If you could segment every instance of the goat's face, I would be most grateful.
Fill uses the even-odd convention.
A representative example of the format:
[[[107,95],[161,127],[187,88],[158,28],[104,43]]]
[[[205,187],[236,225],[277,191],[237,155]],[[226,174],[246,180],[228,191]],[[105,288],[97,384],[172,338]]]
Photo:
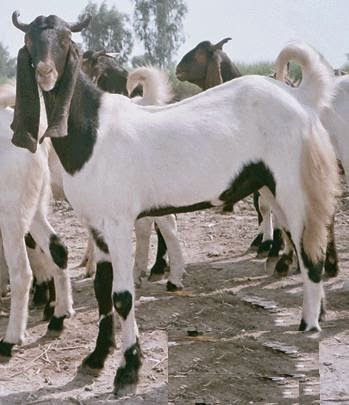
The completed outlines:
[[[47,17],[41,16],[37,17],[34,21],[29,24],[24,24],[18,20],[19,13],[14,12],[12,18],[14,25],[25,33],[25,45],[31,58],[31,63],[35,70],[35,77],[38,84],[42,90],[49,91],[53,89],[64,71],[68,54],[71,44],[71,32],[78,32],[88,24],[90,17],[80,23],[70,24],[56,16],[52,15]]]
[[[179,80],[184,81],[188,81],[194,83],[202,81],[205,79],[208,61],[212,53],[211,49],[212,45],[210,41],[205,41],[198,44],[195,48],[190,51],[183,57],[179,63],[176,68],[176,75]]]
[[[83,54],[82,69],[91,80],[95,83],[97,83],[98,79],[102,73],[103,71],[103,64],[100,57],[105,54],[105,50],[102,51],[87,51]]]

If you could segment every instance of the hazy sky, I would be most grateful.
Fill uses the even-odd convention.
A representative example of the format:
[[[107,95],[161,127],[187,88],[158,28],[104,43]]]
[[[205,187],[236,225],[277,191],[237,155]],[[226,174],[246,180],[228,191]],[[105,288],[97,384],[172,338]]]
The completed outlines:
[[[184,21],[184,31],[186,40],[173,59],[177,62],[185,52],[193,48],[199,41],[206,40],[216,42],[225,37],[233,37],[232,41],[225,45],[225,49],[232,60],[240,62],[273,61],[283,46],[291,39],[302,39],[307,41],[321,52],[334,67],[339,67],[346,62],[346,53],[349,53],[349,0],[185,0],[188,7],[188,12]],[[14,10],[20,10],[22,21],[29,22],[39,15],[55,14],[69,21],[74,21],[89,0],[2,0],[0,7],[0,40],[8,49],[11,55],[15,56],[23,43],[23,34],[11,24],[11,15]],[[121,12],[126,12],[132,16],[132,5],[131,0],[107,0],[108,5],[114,4]],[[141,47],[137,45],[134,54],[141,53]]]

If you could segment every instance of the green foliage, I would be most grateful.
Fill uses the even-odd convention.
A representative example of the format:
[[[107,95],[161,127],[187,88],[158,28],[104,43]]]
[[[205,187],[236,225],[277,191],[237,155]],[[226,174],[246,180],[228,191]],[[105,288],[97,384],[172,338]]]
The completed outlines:
[[[7,48],[3,46],[1,42],[0,43],[0,77],[14,77],[16,73],[16,59],[14,58],[10,58],[9,53],[7,50]]]
[[[90,14],[92,17],[91,21],[88,27],[81,32],[84,48],[87,50],[100,50],[104,49],[108,52],[120,52],[119,61],[124,64],[128,59],[133,47],[133,40],[132,33],[129,28],[129,18],[126,14],[120,13],[113,5],[109,10],[105,1],[103,1],[99,7],[97,3],[90,1],[79,16],[80,22],[86,14]]]
[[[183,25],[182,21],[187,11],[187,7],[182,0],[132,0],[135,6],[134,11],[134,16],[133,25],[136,36],[143,43],[146,53],[143,57],[153,64],[162,67],[167,67],[171,66],[173,56],[184,41],[183,29]]]
[[[242,75],[250,75],[254,74],[267,76],[273,73],[274,71],[274,67],[273,63],[269,62],[259,62],[257,63],[248,64],[246,63],[235,63]]]
[[[174,71],[170,71],[169,73],[168,71],[169,79],[170,81],[175,95],[175,99],[177,100],[181,100],[192,96],[201,92],[201,88],[197,86],[188,82],[184,82],[180,81],[177,79]]]

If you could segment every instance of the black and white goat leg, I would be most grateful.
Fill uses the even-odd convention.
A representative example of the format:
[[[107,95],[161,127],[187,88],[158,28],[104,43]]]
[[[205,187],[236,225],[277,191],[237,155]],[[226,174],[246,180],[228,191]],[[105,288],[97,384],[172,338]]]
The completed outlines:
[[[258,214],[258,218],[262,218],[260,225],[259,232],[262,233],[262,240],[257,250],[257,257],[262,258],[267,257],[269,253],[273,243],[273,228],[272,213],[269,205],[264,200],[261,194],[258,200],[259,211]]]
[[[259,247],[262,242],[263,238],[263,232],[260,228],[261,224],[262,224],[263,218],[259,208],[259,204],[260,194],[258,191],[253,193],[253,202],[258,218],[258,224],[259,228],[257,236],[254,239],[251,243],[246,253],[251,252],[257,252]]]
[[[294,197],[282,195],[276,200],[269,190],[264,187],[261,191],[262,195],[266,198],[279,220],[281,225],[290,239],[296,253],[303,280],[303,308],[302,317],[299,329],[301,331],[321,330],[319,323],[322,305],[325,296],[323,288],[322,280],[324,257],[320,257],[316,263],[311,260],[304,245],[304,232],[305,226],[304,219],[305,215],[304,208],[301,200]],[[285,267],[289,267],[288,261]],[[292,250],[290,249],[290,256]]]
[[[69,275],[67,268],[68,253],[66,248],[43,214],[39,209],[36,214],[33,220],[30,231],[33,238],[47,256],[52,258],[50,269],[47,270],[52,273],[54,281],[56,299],[55,304],[54,313],[48,325],[48,330],[50,334],[55,334],[60,333],[63,329],[63,323],[65,318],[74,314],[71,286]]]
[[[181,248],[179,242],[177,231],[177,224],[175,215],[166,215],[168,216],[158,217],[155,220],[167,246],[169,259],[170,271],[168,278],[167,285],[167,291],[175,291],[183,288],[182,279],[185,272],[185,265],[183,256]]]
[[[167,256],[167,247],[166,242],[160,230],[156,220],[155,224],[155,228],[157,236],[157,249],[156,260],[150,271],[149,281],[156,281],[162,279],[164,276],[166,268],[168,267],[166,258]]]
[[[115,346],[114,329],[114,318],[112,296],[112,291],[113,271],[110,257],[108,253],[95,246],[95,257],[97,262],[94,283],[94,289],[96,298],[98,303],[99,317],[99,329],[95,349],[83,360],[82,369],[87,370],[93,374],[98,374],[103,367],[106,359],[108,355]]]
[[[109,249],[112,260],[113,273],[112,294],[114,307],[120,318],[122,337],[122,347],[123,359],[121,364],[117,370],[114,382],[115,395],[122,395],[126,392],[133,391],[138,381],[140,368],[142,363],[142,356],[138,336],[138,329],[135,317],[135,292],[132,265],[132,239],[134,223],[134,219],[125,216],[112,219],[105,218],[104,225],[105,238]]]

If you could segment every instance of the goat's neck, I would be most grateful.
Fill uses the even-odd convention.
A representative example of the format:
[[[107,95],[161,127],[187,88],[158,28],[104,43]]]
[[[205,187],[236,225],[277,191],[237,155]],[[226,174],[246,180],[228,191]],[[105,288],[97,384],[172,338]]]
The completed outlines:
[[[89,159],[91,157],[96,140],[98,124],[98,116],[102,92],[94,86],[80,73],[76,83],[69,111],[68,126],[68,136],[57,138],[51,138],[52,144],[58,156],[65,171],[72,175],[79,171]],[[49,119],[53,109],[56,97],[55,90],[45,94],[45,101],[48,118]]]

